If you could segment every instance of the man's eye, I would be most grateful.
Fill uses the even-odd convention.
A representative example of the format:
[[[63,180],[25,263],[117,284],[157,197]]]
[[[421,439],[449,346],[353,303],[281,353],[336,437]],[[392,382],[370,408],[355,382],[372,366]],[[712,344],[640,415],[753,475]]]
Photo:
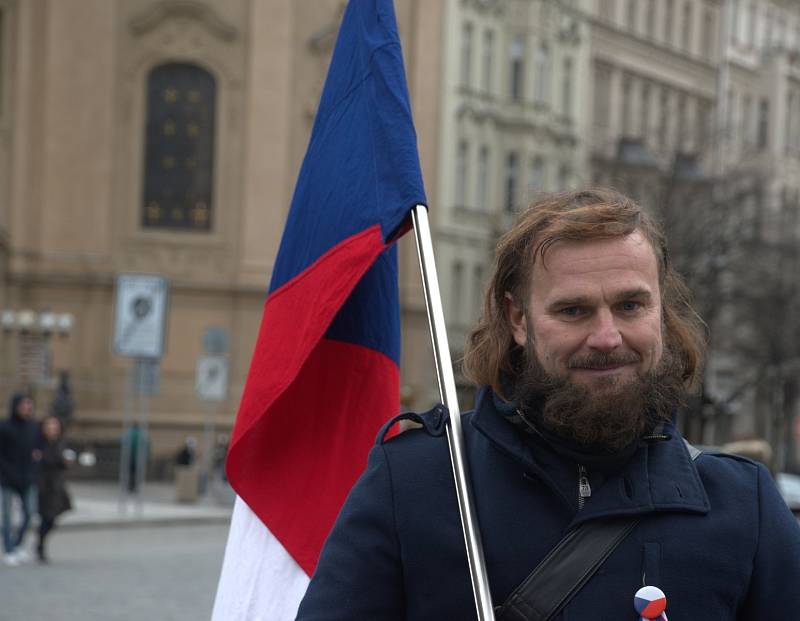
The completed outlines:
[[[560,314],[569,317],[575,317],[579,316],[582,312],[582,308],[577,306],[570,307],[566,307],[559,310]]]
[[[640,309],[642,305],[638,302],[632,301],[628,301],[620,303],[620,309],[624,312],[634,312]]]

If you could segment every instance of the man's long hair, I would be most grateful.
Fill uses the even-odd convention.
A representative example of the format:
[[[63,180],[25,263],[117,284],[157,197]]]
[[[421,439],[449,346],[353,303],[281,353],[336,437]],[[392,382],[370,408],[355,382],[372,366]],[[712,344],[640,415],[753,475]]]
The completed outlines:
[[[534,263],[541,260],[545,266],[547,251],[558,241],[585,241],[623,237],[638,231],[648,240],[654,251],[658,265],[665,343],[676,357],[686,389],[691,390],[699,383],[706,343],[705,325],[691,306],[689,292],[681,277],[670,264],[665,237],[656,221],[633,200],[615,191],[605,188],[547,195],[521,212],[514,227],[499,240],[496,248],[494,270],[485,295],[482,313],[478,323],[467,339],[463,361],[463,374],[478,385],[490,385],[496,393],[506,398],[502,378],[513,380],[518,376],[521,352],[513,338],[505,310],[507,292],[523,308],[527,307]]]

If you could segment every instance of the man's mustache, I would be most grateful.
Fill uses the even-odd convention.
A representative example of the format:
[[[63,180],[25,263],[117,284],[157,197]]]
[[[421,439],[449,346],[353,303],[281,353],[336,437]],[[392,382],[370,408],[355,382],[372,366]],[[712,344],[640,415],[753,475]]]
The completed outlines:
[[[570,358],[568,362],[568,368],[573,369],[589,369],[600,370],[629,364],[633,364],[641,362],[641,356],[635,352],[609,352],[608,353],[598,352],[582,355],[576,355]]]

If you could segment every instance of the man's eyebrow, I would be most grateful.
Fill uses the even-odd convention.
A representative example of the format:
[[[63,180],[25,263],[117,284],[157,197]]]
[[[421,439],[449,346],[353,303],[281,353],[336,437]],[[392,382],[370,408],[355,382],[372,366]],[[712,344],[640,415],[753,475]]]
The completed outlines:
[[[547,304],[547,309],[552,309],[565,308],[573,306],[582,306],[590,303],[590,298],[586,296],[577,296],[569,296],[558,298]],[[644,302],[649,302],[652,298],[652,294],[648,289],[640,288],[634,288],[620,292],[613,297],[615,301],[634,299],[640,300]]]
[[[632,299],[634,298],[639,299],[643,301],[649,301],[652,297],[652,293],[648,289],[640,288],[635,288],[627,290],[621,292],[614,297],[618,300]]]
[[[575,296],[571,297],[566,297],[558,298],[547,304],[548,308],[561,308],[573,306],[581,306],[586,304],[589,302],[589,298],[585,296]]]

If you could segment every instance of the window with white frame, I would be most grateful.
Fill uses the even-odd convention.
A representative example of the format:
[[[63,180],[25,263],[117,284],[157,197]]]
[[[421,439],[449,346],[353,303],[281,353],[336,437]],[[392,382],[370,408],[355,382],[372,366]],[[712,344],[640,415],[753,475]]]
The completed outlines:
[[[594,65],[594,95],[593,99],[594,119],[594,125],[605,128],[610,127],[611,113],[611,79],[613,70],[611,66],[599,61]]]
[[[774,46],[780,49],[785,45],[786,24],[786,20],[782,12],[778,10],[775,16]]]
[[[685,150],[687,142],[689,138],[688,115],[688,95],[684,92],[680,92],[678,96],[677,107],[678,105],[677,116],[677,150],[680,152]]]
[[[642,86],[641,91],[641,102],[640,119],[641,123],[640,128],[640,134],[644,144],[647,144],[650,133],[651,113],[651,100],[652,96],[651,91],[651,86],[649,82],[645,82]]]
[[[752,129],[753,110],[752,109],[752,96],[749,94],[744,94],[742,98],[740,126],[740,131],[743,141],[745,147],[752,147],[754,141],[754,137]]]
[[[473,25],[469,22],[465,22],[462,29],[461,62],[460,80],[462,85],[467,87],[471,85],[472,62],[473,46]]]
[[[505,188],[504,207],[509,212],[513,212],[515,208],[517,196],[519,173],[519,154],[515,151],[511,151],[507,154],[506,163],[506,171]]]
[[[573,100],[572,93],[573,83],[574,79],[573,62],[570,57],[566,57],[563,61],[562,86],[562,112],[565,117],[570,118],[572,117]]]
[[[665,12],[663,22],[663,37],[665,45],[673,45],[674,25],[674,20],[675,4],[674,0],[664,0]]]
[[[472,304],[473,308],[473,313],[478,314],[481,312],[482,308],[484,293],[484,269],[482,265],[478,264],[473,267],[473,282],[472,284],[473,300]]]
[[[785,129],[786,143],[785,152],[787,155],[792,152],[794,146],[792,143],[792,139],[795,134],[794,126],[796,122],[796,112],[794,109],[794,93],[792,89],[788,89],[786,97],[786,122]]]
[[[540,192],[545,190],[545,159],[539,155],[535,155],[530,162],[530,171],[529,186],[532,192]]]
[[[757,6],[755,1],[751,1],[748,8],[747,39],[746,44],[751,47],[756,47],[757,10]]]
[[[461,325],[463,318],[463,301],[462,294],[464,290],[464,264],[458,260],[453,262],[452,267],[451,298],[451,310],[450,315],[456,325]]]
[[[711,137],[713,134],[712,105],[710,101],[705,99],[700,99],[697,105],[697,127],[698,147],[701,152],[709,152],[711,145]]]
[[[456,162],[455,187],[454,186],[455,205],[458,207],[464,207],[466,204],[466,186],[468,175],[469,145],[467,141],[462,139],[458,142]]]
[[[733,87],[728,89],[727,96],[727,112],[725,120],[725,128],[728,139],[732,141],[735,137],[735,111],[736,95]]]
[[[535,100],[542,103],[548,103],[550,99],[550,78],[551,58],[549,46],[543,42],[538,47],[535,64],[534,97]]]
[[[761,97],[759,104],[757,145],[759,149],[766,149],[769,145],[769,113],[770,105],[769,100],[765,97]]]
[[[567,163],[563,163],[559,166],[558,179],[558,190],[561,191],[569,189],[571,187],[572,179],[571,180],[572,174],[571,167]]]
[[[523,35],[513,37],[510,48],[510,73],[509,92],[511,97],[516,100],[523,99],[523,86],[524,64],[525,45]]]
[[[762,44],[765,49],[768,49],[772,47],[773,28],[773,13],[771,8],[768,8],[763,21],[763,27]]]
[[[634,132],[632,115],[633,77],[629,74],[624,74],[622,82],[622,106],[621,110],[622,118],[622,132],[624,137],[630,137]]]
[[[488,93],[492,92],[492,81],[494,58],[494,34],[492,30],[486,29],[483,36],[482,69],[482,88],[484,92]]]
[[[648,8],[646,14],[646,28],[645,26],[646,35],[651,39],[655,37],[656,33],[656,12],[658,0],[648,0]]]
[[[478,209],[489,210],[490,164],[490,153],[488,145],[482,145],[479,151],[478,160],[478,168],[476,178],[476,197]]]
[[[691,0],[685,0],[683,9],[682,28],[682,49],[686,52],[690,54],[693,52],[692,38],[693,30],[693,16]]]
[[[713,35],[715,26],[714,23],[715,20],[713,10],[709,7],[705,7],[703,15],[703,26],[702,49],[701,53],[704,59],[710,61],[713,57],[713,51],[714,39]]]
[[[627,4],[626,17],[626,25],[628,29],[634,32],[637,30],[638,6],[640,0],[628,0]]]
[[[668,148],[669,129],[670,121],[670,105],[671,95],[669,87],[663,85],[661,89],[660,100],[659,121],[658,142],[659,148],[663,150]]]

